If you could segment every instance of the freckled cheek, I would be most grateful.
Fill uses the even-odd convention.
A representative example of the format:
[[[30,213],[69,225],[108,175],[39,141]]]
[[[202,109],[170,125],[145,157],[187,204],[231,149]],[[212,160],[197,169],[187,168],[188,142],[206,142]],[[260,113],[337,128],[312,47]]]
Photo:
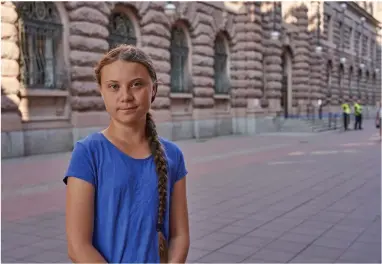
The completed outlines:
[[[146,104],[151,100],[150,95],[150,93],[145,89],[141,91],[140,91],[136,94],[136,98],[138,102],[139,101],[142,104]]]
[[[109,113],[110,112],[115,112],[116,110],[118,100],[117,99],[115,96],[105,96],[103,97],[105,106]]]

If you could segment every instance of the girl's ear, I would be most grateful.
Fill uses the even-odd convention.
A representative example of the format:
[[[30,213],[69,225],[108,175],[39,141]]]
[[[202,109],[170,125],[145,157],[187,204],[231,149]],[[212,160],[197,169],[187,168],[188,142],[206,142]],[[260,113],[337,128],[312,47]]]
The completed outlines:
[[[158,85],[156,81],[153,85],[153,91],[151,101],[151,103],[153,103],[155,99],[157,92]]]

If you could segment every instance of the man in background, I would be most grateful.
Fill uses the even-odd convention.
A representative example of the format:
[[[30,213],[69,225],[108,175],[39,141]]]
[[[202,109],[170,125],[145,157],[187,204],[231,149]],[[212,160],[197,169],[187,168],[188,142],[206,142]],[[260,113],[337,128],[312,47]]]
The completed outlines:
[[[354,130],[360,129],[361,131],[362,129],[362,107],[359,102],[359,100],[358,99],[354,105],[354,109],[355,121]]]
[[[344,102],[341,107],[342,107],[343,111],[343,120],[344,130],[347,131],[348,129],[350,119],[350,115],[351,111],[350,107],[348,103]]]

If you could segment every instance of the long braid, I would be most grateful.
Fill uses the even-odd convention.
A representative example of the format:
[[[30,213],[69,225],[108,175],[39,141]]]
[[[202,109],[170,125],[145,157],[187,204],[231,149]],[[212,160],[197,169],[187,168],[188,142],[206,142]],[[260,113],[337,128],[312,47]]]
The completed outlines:
[[[167,198],[167,184],[168,178],[167,165],[164,150],[162,145],[160,141],[156,130],[156,126],[151,114],[147,112],[146,119],[146,134],[148,138],[149,143],[156,167],[156,171],[158,176],[158,192],[159,196],[158,217],[158,224],[159,246],[159,250],[161,262],[167,262],[167,244],[163,232],[163,227],[166,208]]]

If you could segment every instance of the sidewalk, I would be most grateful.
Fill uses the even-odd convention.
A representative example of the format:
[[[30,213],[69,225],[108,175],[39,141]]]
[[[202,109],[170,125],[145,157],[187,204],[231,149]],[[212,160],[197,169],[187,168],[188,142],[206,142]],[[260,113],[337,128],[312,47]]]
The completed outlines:
[[[380,169],[380,149],[373,137],[375,130],[366,127],[364,131],[346,133],[328,133],[312,136],[294,135],[213,138],[204,142],[186,141],[176,142],[184,152],[189,174],[187,178],[191,236],[191,247],[188,262],[354,262],[375,262],[380,260],[380,174],[375,173]],[[2,262],[67,262],[64,219],[65,187],[61,181],[71,153],[65,153],[2,161]],[[304,155],[291,155],[298,152]],[[346,149],[349,153],[341,154]]]

